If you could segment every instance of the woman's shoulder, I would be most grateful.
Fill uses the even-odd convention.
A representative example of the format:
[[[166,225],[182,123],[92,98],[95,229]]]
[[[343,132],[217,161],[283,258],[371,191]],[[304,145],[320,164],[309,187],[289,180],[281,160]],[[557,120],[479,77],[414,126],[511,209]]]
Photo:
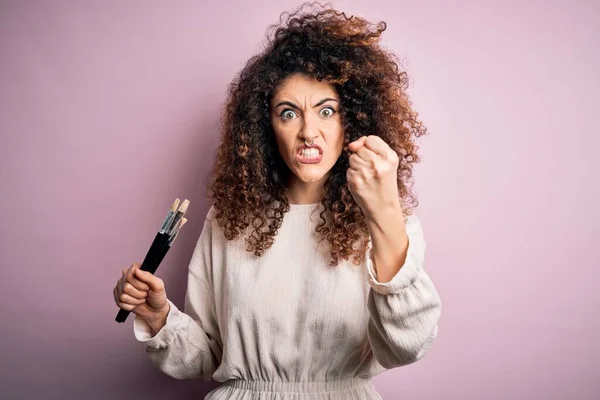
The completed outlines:
[[[203,230],[206,230],[210,235],[214,245],[222,245],[227,243],[227,240],[225,238],[223,230],[217,218],[218,211],[214,204],[210,204],[205,218]]]
[[[206,215],[206,220],[213,220],[216,212],[215,206],[212,202],[209,206],[209,208]]]

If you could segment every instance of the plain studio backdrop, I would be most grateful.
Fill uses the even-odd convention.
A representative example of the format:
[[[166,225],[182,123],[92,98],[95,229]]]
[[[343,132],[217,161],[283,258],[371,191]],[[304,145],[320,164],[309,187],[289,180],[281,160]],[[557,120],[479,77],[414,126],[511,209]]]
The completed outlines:
[[[165,281],[170,299],[183,307],[187,266],[208,209],[204,188],[219,139],[219,114],[229,82],[261,46],[267,27],[278,20],[280,12],[298,7],[299,1],[1,1],[0,5],[0,399],[200,399],[216,385],[202,380],[177,381],[156,370],[133,335],[131,318],[118,325],[112,291],[122,269],[142,260],[173,198],[191,199],[189,221],[157,273]],[[600,203],[597,153],[599,146],[600,5],[592,1],[521,1],[333,1],[338,9],[388,24],[382,44],[399,55],[411,78],[410,96],[429,133],[418,141],[423,161],[415,170],[415,190],[427,242],[426,267],[444,302],[438,337],[427,356],[415,364],[387,371],[373,380],[384,399],[454,400],[479,399],[598,399],[600,395],[600,316],[599,287]]]

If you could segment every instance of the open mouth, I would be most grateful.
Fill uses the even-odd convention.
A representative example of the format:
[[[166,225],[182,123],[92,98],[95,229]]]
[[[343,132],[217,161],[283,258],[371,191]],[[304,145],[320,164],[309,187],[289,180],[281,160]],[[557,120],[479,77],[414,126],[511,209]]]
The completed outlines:
[[[297,154],[297,158],[298,162],[308,164],[312,164],[317,163],[321,161],[323,156],[321,148],[313,147],[309,148],[304,145]]]

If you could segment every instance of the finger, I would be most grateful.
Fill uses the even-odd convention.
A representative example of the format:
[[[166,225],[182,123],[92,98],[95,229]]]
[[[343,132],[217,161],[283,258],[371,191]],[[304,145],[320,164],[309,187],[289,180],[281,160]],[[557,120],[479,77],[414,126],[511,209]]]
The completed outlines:
[[[351,192],[355,192],[356,189],[364,183],[364,181],[360,174],[356,171],[349,168],[346,173],[346,177],[348,186],[351,191]]]
[[[137,307],[139,306],[137,305],[125,304],[117,301],[117,303],[118,307],[126,311],[131,311]]]
[[[352,152],[356,152],[359,148],[363,146],[365,139],[366,141],[367,136],[361,136],[360,138],[350,143],[349,143],[348,147]]]
[[[130,305],[134,305],[136,306],[142,304],[147,300],[145,299],[137,299],[125,293],[122,293],[118,298],[120,304],[118,305],[125,304]]]
[[[118,306],[120,308],[125,310],[126,311],[130,311],[134,309],[139,305],[137,304],[129,304],[129,302],[124,302],[120,300],[121,295],[119,295],[118,290],[118,286],[116,286],[113,291],[115,302]],[[144,301],[145,303],[145,298]]]
[[[381,157],[387,157],[390,148],[388,144],[380,137],[375,135],[370,135],[365,139],[364,143],[364,147],[365,147]]]
[[[149,286],[145,283],[141,281],[135,276],[134,276],[130,278],[125,282],[123,284],[124,288],[127,283],[131,284],[134,288],[140,291],[144,291],[145,292],[149,290]]]
[[[369,166],[373,166],[377,160],[381,158],[380,155],[374,152],[365,146],[362,146],[355,154],[368,164]]]
[[[137,299],[147,298],[148,293],[147,291],[139,290],[130,283],[126,282],[123,288],[123,293],[125,293]]]
[[[164,290],[164,284],[162,280],[154,275],[147,271],[144,271],[140,269],[135,269],[135,276],[141,281],[145,283],[149,286],[149,290],[155,293],[159,293]]]
[[[139,280],[139,279],[136,275],[135,271],[140,270],[139,268],[139,264],[136,265],[131,267],[127,274],[124,278],[123,283],[123,287],[124,287],[126,283],[130,283],[132,285],[137,289],[142,291],[146,291],[149,290],[149,286],[145,283]]]
[[[123,277],[123,281],[122,285],[125,286],[125,283],[129,282],[131,284],[137,289],[142,291],[146,291],[149,289],[148,285],[140,281],[135,275],[135,269],[139,269],[141,267],[139,263],[134,263],[131,267],[127,269],[127,273]]]
[[[365,161],[356,154],[352,154],[351,156],[350,154],[349,160],[350,168],[356,171],[358,171],[361,169],[366,168],[370,168],[370,164]]]
[[[128,281],[132,276],[133,278],[134,274],[135,269],[139,268],[141,266],[137,263],[133,263],[127,270],[126,276]]]

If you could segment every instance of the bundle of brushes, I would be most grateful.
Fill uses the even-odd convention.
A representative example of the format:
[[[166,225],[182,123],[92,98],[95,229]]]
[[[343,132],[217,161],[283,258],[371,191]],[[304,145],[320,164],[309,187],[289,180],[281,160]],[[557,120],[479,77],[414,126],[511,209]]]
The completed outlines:
[[[189,206],[189,200],[185,199],[179,207],[180,200],[177,197],[171,206],[163,223],[147,253],[142,264],[141,263],[140,269],[154,274],[158,267],[176,239],[182,226],[188,221],[184,216]],[[120,308],[115,320],[120,323],[125,322],[130,312]]]

